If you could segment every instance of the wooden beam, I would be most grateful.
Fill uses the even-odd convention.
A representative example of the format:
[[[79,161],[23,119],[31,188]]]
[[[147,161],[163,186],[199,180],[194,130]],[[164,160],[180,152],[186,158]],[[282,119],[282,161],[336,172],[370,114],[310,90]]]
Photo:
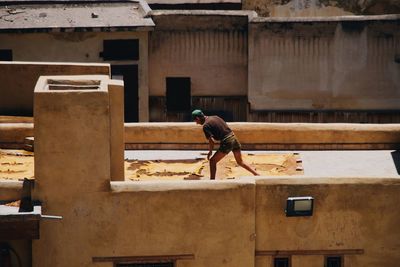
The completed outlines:
[[[355,255],[364,254],[364,249],[339,249],[337,250],[260,250],[255,252],[255,256],[279,256],[298,255]]]
[[[92,260],[94,262],[104,262],[125,263],[123,262],[130,263],[142,263],[146,262],[147,263],[164,262],[168,262],[180,260],[194,260],[195,258],[194,254],[182,254],[180,255],[166,255],[144,256],[123,256],[97,257],[93,257]]]

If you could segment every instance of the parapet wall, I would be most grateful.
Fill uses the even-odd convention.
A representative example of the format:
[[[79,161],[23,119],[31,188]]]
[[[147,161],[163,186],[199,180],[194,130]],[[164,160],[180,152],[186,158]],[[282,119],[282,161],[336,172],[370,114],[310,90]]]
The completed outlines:
[[[358,16],[323,18],[254,18],[249,24],[249,73],[248,96],[251,110],[260,112],[288,110],[299,111],[369,111],[378,110],[394,112],[400,110],[400,81],[399,77],[400,65],[400,53],[398,48],[400,43],[399,15],[389,15],[385,16]]]
[[[0,62],[0,89],[1,93],[0,102],[0,115],[9,115],[32,116],[33,112],[33,94],[34,88],[40,76],[47,75],[85,75],[92,74],[105,75],[110,76],[110,68],[109,64],[89,63],[53,63],[47,62],[43,63],[35,62]]]
[[[72,176],[70,181],[63,181],[63,194],[59,193],[59,184],[46,184],[53,197],[43,205],[44,212],[62,215],[64,220],[57,222],[41,222],[41,239],[35,241],[33,253],[35,261],[34,266],[47,266],[54,262],[61,266],[96,266],[101,263],[107,266],[122,259],[136,260],[141,258],[154,259],[176,258],[179,265],[194,267],[207,266],[228,266],[232,267],[253,266],[269,266],[274,255],[291,255],[293,266],[323,266],[324,255],[343,255],[346,265],[358,267],[365,266],[395,266],[400,258],[397,249],[400,215],[392,210],[400,200],[400,185],[397,177],[378,178],[353,177],[323,178],[302,176],[282,177],[244,178],[231,181],[163,181],[141,182],[111,182],[110,187],[98,187],[105,181],[93,179],[84,192],[76,193]],[[311,196],[315,199],[313,217],[285,217],[286,199],[290,196]],[[80,242],[87,244],[86,249],[68,260],[64,261]],[[5,182],[0,182],[0,200],[4,200]],[[48,254],[49,244],[53,253]]]
[[[293,123],[289,124],[265,123],[228,123],[239,139],[244,149],[273,149],[277,150],[284,149],[310,149],[314,150],[333,149],[394,149],[399,147],[400,139],[400,124],[311,124]],[[208,144],[200,126],[189,123],[139,123],[137,124],[125,124],[125,140],[126,148],[131,149],[208,149]]]
[[[297,123],[228,123],[238,137],[244,149],[267,150],[313,150],[336,149],[340,150],[351,149],[398,149],[400,145],[400,124],[319,124]],[[125,123],[125,149],[209,149],[201,127],[192,123]],[[15,124],[5,123],[0,125],[0,148],[21,148],[24,144],[24,137],[33,136],[33,124]]]

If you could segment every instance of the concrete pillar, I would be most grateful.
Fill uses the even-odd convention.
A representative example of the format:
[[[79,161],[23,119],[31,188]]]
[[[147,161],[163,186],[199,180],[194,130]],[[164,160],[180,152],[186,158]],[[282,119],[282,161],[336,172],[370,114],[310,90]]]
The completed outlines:
[[[34,107],[35,165],[35,178],[37,182],[36,191],[49,209],[55,199],[61,199],[91,191],[106,190],[109,186],[111,172],[110,167],[111,158],[110,147],[110,114],[108,85],[109,77],[101,75],[97,76],[44,76],[40,77],[35,88],[34,97]]]
[[[59,215],[63,217],[61,221],[41,221],[40,239],[32,241],[32,266],[70,266],[71,259],[65,258],[65,253],[72,255],[78,244],[67,243],[83,238],[87,240],[92,236],[91,231],[98,221],[102,213],[102,206],[94,204],[93,196],[110,194],[110,181],[112,176],[119,180],[124,180],[123,165],[123,82],[112,81],[106,76],[92,76],[44,76],[40,77],[35,88],[34,97],[34,105],[35,165],[35,183],[34,199],[42,200],[42,213],[50,215]],[[84,257],[72,260],[74,266],[86,266],[91,260],[91,251],[79,252],[86,253]],[[50,252],[53,257],[47,257]]]
[[[108,84],[109,97],[110,107],[110,123],[111,131],[110,142],[111,148],[110,153],[111,159],[111,181],[124,181],[124,152],[125,148],[124,139],[124,86],[122,81],[110,80]]]

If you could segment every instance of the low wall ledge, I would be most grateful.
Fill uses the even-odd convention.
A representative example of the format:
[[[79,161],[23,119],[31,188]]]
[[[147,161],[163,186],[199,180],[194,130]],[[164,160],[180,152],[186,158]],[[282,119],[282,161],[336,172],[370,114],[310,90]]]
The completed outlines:
[[[336,185],[351,185],[355,184],[360,185],[366,185],[370,184],[381,185],[396,185],[400,186],[400,177],[377,177],[379,176],[361,177],[350,176],[346,177],[345,176],[337,177],[332,177],[310,176],[304,176],[297,175],[293,176],[266,177],[255,178],[256,185]]]
[[[348,22],[357,21],[393,21],[400,20],[400,15],[396,14],[391,15],[358,15],[342,16],[320,17],[255,17],[249,22],[253,23],[276,22],[280,23],[291,22],[333,22],[350,21]]]
[[[0,179],[0,188],[5,189],[22,189],[23,181],[13,180],[8,180]]]
[[[255,185],[255,181],[252,177],[251,179],[228,180],[214,181],[207,180],[195,181],[134,181],[114,181],[110,182],[111,188],[111,192],[117,193],[128,192],[156,192],[171,191],[204,190],[222,190],[237,189],[242,187],[253,186]]]

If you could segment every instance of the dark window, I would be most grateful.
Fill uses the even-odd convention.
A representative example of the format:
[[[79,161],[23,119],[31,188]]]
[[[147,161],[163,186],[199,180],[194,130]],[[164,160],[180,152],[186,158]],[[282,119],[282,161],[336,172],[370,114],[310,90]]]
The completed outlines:
[[[116,267],[174,267],[174,264],[171,262],[167,263],[134,263],[122,264],[117,264]]]
[[[328,267],[342,267],[342,257],[338,256],[334,256],[330,257],[326,257],[326,262],[325,266]]]
[[[10,61],[14,60],[12,58],[12,50],[6,49],[0,49],[0,61]]]
[[[278,258],[274,258],[274,267],[290,267],[290,262],[288,257],[276,257]]]
[[[186,77],[166,77],[166,103],[168,112],[189,112],[191,109],[191,83],[190,78]]]
[[[126,39],[124,40],[103,40],[103,52],[99,55],[105,60],[139,60],[139,39]]]

